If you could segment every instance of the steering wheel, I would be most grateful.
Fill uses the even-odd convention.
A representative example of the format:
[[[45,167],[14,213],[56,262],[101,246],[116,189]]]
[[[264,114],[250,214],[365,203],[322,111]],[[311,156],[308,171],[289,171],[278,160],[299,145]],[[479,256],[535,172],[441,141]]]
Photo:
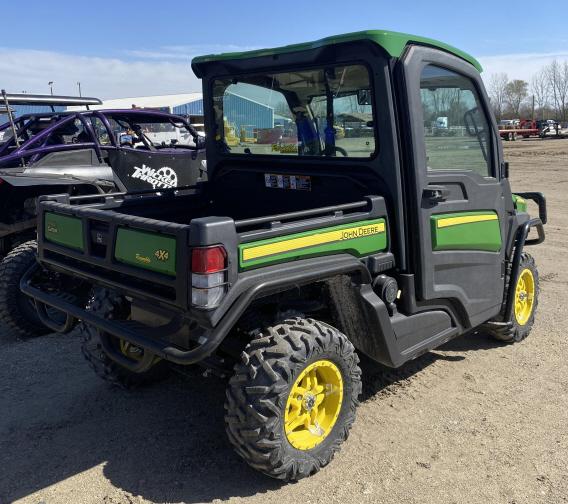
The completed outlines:
[[[347,151],[343,148],[338,146],[334,146],[335,151],[343,155],[341,156],[348,157],[348,155]]]

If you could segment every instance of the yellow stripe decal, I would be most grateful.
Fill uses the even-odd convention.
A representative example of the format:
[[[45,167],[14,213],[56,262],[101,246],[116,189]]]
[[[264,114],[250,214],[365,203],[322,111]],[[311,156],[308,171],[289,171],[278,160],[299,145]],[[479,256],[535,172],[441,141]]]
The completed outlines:
[[[443,228],[456,225],[474,223],[487,221],[498,220],[498,216],[495,214],[486,214],[482,215],[474,215],[457,217],[453,217],[445,218],[437,220],[437,228]]]
[[[244,249],[242,253],[242,259],[245,261],[306,248],[341,241],[354,239],[372,235],[380,234],[385,232],[385,222],[378,223],[315,234],[281,241],[277,242]]]

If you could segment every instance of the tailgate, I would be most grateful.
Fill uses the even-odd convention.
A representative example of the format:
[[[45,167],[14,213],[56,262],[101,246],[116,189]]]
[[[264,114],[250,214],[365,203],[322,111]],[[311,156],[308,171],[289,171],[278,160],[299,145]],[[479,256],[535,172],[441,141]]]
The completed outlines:
[[[187,280],[189,273],[188,261],[183,260],[187,255],[189,240],[189,226],[122,214],[112,210],[80,206],[53,201],[45,200],[39,203],[38,242],[38,253],[40,260],[59,270],[77,275],[109,286],[174,304],[182,308],[187,306]]]

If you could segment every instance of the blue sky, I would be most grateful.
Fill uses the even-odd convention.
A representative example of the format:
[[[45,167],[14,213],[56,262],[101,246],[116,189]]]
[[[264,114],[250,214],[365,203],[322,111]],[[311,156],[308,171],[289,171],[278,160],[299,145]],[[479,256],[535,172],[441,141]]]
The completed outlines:
[[[84,94],[98,95],[105,98],[194,91],[200,88],[189,67],[189,58],[203,53],[250,49],[312,40],[334,34],[365,29],[388,29],[413,33],[443,40],[477,56],[486,67],[486,74],[505,70],[512,77],[529,78],[531,73],[553,58],[568,59],[568,33],[565,16],[547,2],[544,9],[533,2],[517,1],[512,8],[510,2],[472,1],[468,2],[414,1],[387,2],[378,0],[344,1],[327,0],[227,2],[180,1],[94,2],[29,0],[25,3],[3,2],[3,25],[0,29],[0,85],[12,91],[46,92],[49,79],[55,81],[54,90],[60,93],[72,93],[76,88],[76,81],[81,81]]]

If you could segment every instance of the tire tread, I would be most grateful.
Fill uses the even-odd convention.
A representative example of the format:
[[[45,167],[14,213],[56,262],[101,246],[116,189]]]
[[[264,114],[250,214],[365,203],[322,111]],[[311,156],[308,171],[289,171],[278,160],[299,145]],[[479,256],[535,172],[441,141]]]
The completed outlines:
[[[327,324],[311,319],[293,318],[269,328],[249,343],[243,352],[241,362],[235,365],[235,371],[227,389],[225,408],[225,420],[227,435],[236,452],[252,467],[272,477],[287,480],[296,480],[313,474],[329,463],[342,442],[346,439],[355,418],[355,412],[361,390],[361,372],[358,365],[359,360],[353,346],[343,334]],[[352,398],[342,425],[336,424],[339,429],[339,435],[335,436],[329,449],[314,456],[293,457],[288,449],[283,449],[283,444],[288,443],[279,426],[285,406],[285,397],[294,376],[294,367],[297,363],[306,361],[327,348],[335,348],[338,354],[346,363],[350,371],[350,378],[353,389]]]
[[[47,334],[52,331],[41,323],[37,315],[33,317],[23,312],[19,304],[22,294],[19,287],[22,276],[35,262],[37,251],[37,240],[30,240],[19,245],[9,252],[0,263],[0,322],[10,330],[7,337],[33,337]]]

